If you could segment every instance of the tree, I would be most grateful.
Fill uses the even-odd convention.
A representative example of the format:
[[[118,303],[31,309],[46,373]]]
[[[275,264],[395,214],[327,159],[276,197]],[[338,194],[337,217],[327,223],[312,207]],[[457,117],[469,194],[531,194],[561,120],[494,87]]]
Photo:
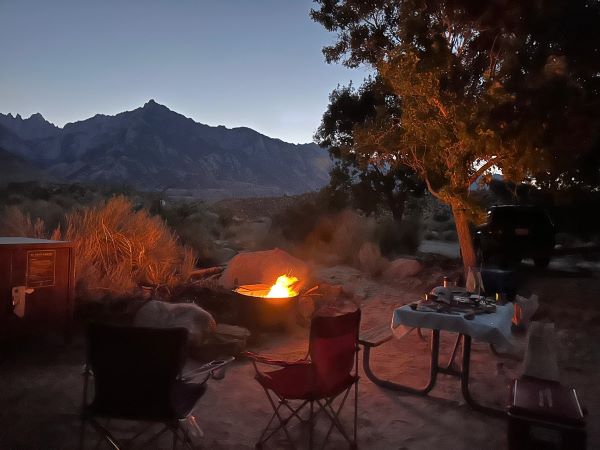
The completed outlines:
[[[487,182],[492,170],[501,170],[505,178],[518,182],[528,179],[538,185],[562,187],[572,184],[598,185],[598,165],[591,168],[585,162],[598,160],[600,87],[600,6],[591,0],[542,0],[535,2],[508,0],[502,2],[399,0],[316,0],[320,7],[311,12],[312,18],[337,35],[336,44],[323,48],[327,62],[341,62],[347,66],[370,65],[380,80],[399,102],[397,109],[379,108],[376,115],[354,122],[353,139],[354,150],[377,163],[400,164],[414,170],[423,180],[431,193],[452,208],[465,268],[476,265],[476,258],[468,224],[479,211],[469,193],[473,182]]]
[[[361,153],[359,146],[355,145],[354,134],[355,123],[362,123],[377,116],[379,109],[389,109],[397,108],[397,102],[390,93],[383,92],[381,83],[374,79],[368,79],[360,89],[354,89],[352,85],[336,88],[330,96],[330,103],[314,139],[323,147],[327,148],[336,161],[331,172],[330,188],[335,191],[344,191],[351,199],[354,206],[368,213],[374,213],[381,204],[389,209],[395,221],[400,222],[404,212],[405,204],[409,194],[420,195],[423,190],[423,183],[419,180],[414,171],[405,165],[399,164],[379,163],[367,154]]]

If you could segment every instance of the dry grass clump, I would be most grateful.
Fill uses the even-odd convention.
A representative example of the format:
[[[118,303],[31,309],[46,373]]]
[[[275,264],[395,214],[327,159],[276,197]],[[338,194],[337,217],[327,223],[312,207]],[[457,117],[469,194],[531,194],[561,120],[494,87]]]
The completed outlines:
[[[9,206],[2,211],[2,215],[0,219],[0,234],[4,236],[14,237],[25,236],[33,238],[47,238],[48,234],[45,228],[45,223],[41,218],[32,219],[30,215],[23,213],[17,206]]]
[[[78,288],[84,292],[105,294],[107,290],[117,293],[130,292],[136,285],[141,284],[170,288],[187,279],[194,266],[194,255],[190,249],[179,245],[175,236],[160,218],[151,216],[144,210],[134,211],[131,201],[122,196],[113,198],[102,206],[85,208],[68,214],[63,239],[74,242],[76,254],[76,272],[78,276]]]
[[[44,221],[40,219],[33,220],[15,208],[7,208],[0,222],[0,233],[6,235],[61,239],[73,242],[75,250],[75,266],[78,295],[85,297],[99,297],[108,294],[122,295],[132,292],[138,285],[148,285],[169,290],[187,279],[194,267],[195,257],[191,249],[180,245],[175,235],[159,217],[151,216],[143,209],[135,211],[130,200],[120,196],[94,206],[72,211],[66,215],[62,229],[60,227],[51,232],[45,229]]]

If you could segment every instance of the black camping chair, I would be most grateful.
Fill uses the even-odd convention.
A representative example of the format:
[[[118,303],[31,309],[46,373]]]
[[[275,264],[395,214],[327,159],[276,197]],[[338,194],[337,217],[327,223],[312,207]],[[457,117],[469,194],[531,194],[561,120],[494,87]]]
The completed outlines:
[[[113,449],[120,449],[130,444],[146,432],[150,426],[160,423],[164,425],[161,430],[155,433],[145,442],[143,448],[167,431],[171,431],[173,435],[173,449],[180,439],[187,447],[193,448],[188,431],[180,423],[187,418],[197,427],[191,412],[197,402],[206,390],[206,383],[209,378],[223,378],[224,366],[234,359],[213,361],[185,375],[181,376],[189,332],[183,328],[155,328],[127,327],[103,324],[92,324],[87,331],[87,360],[84,372],[83,404],[81,419],[80,449],[84,449],[85,427],[88,422]],[[111,419],[120,419],[150,423],[147,427],[122,443],[107,429]],[[94,382],[94,398],[88,404],[88,382],[91,375]],[[107,423],[103,426],[99,419],[106,419]]]

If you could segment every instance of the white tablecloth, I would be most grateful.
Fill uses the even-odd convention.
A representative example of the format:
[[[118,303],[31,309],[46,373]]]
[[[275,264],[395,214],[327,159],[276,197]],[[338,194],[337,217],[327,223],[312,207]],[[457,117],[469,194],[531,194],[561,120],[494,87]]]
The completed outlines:
[[[396,337],[402,337],[415,328],[435,329],[468,335],[477,340],[490,343],[500,350],[510,350],[513,346],[511,335],[511,324],[514,311],[513,303],[508,303],[507,305],[497,306],[495,313],[476,315],[473,320],[467,320],[462,315],[454,315],[434,312],[413,311],[408,304],[394,310],[392,322],[392,329]]]

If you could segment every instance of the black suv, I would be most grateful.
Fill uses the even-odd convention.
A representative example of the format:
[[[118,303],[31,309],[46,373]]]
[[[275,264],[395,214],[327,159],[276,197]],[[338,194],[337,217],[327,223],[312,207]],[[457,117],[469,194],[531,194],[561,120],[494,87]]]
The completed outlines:
[[[542,208],[531,206],[504,205],[491,207],[488,212],[486,223],[476,227],[474,241],[478,254],[484,263],[498,263],[502,265],[509,265],[518,263],[524,258],[532,258],[537,267],[546,267],[549,263],[555,243],[555,228],[549,216]]]

